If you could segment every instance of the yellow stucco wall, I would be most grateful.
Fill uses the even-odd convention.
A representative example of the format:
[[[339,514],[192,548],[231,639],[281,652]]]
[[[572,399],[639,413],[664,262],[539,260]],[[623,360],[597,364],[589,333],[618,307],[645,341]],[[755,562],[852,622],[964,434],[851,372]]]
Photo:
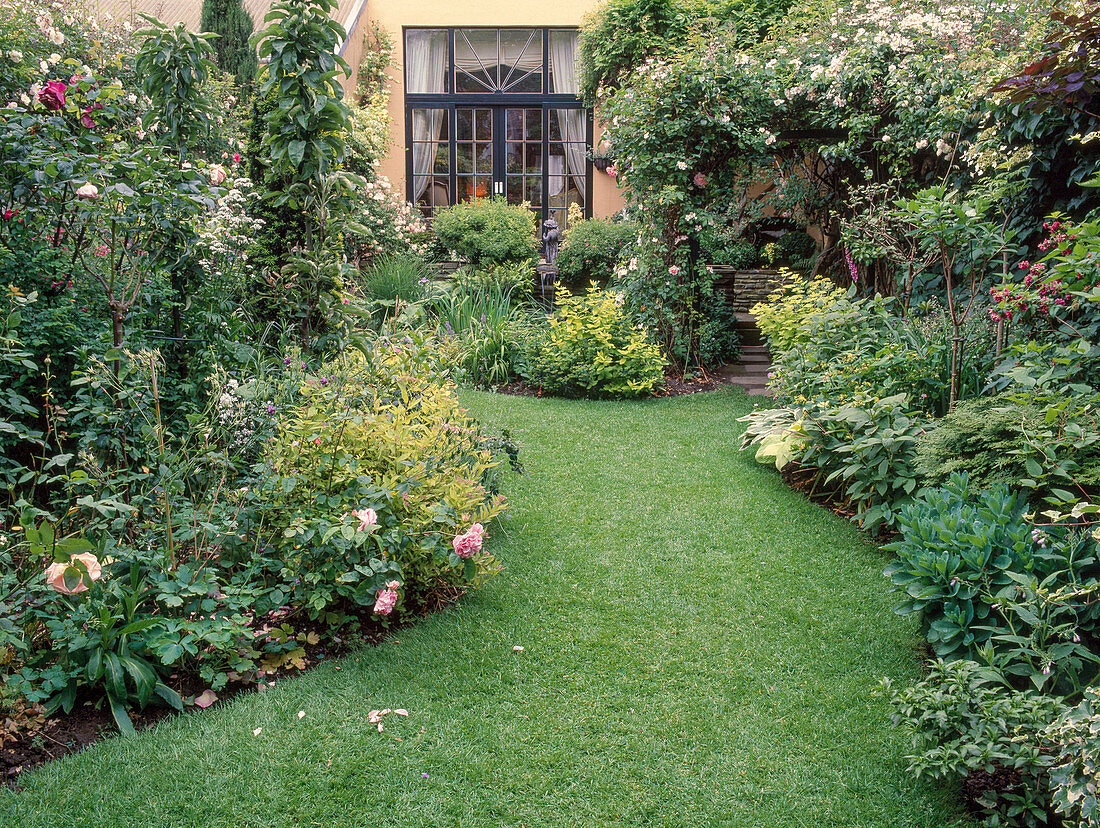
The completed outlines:
[[[389,34],[395,46],[394,60],[390,70],[389,103],[392,125],[393,148],[381,166],[381,173],[389,178],[398,192],[405,192],[406,167],[405,160],[405,132],[402,27],[492,26],[579,27],[586,14],[599,5],[599,0],[483,0],[460,2],[453,0],[367,0],[366,25],[360,24],[360,32],[366,32],[371,24],[376,24]],[[624,203],[621,193],[609,176],[593,170],[592,212],[596,216],[609,216],[620,210]],[[597,142],[601,132],[598,123],[596,127]]]

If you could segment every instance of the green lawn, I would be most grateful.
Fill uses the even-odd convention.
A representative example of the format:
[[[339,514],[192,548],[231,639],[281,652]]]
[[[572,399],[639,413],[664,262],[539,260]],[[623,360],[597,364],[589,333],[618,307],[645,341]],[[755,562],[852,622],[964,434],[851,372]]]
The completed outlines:
[[[775,473],[736,451],[737,418],[752,406],[738,389],[643,403],[589,403],[464,394],[473,412],[518,434],[529,475],[509,482],[512,509],[489,546],[505,564],[503,574],[454,608],[399,633],[390,641],[204,714],[179,717],[133,739],[116,738],[24,777],[25,792],[0,794],[0,825],[71,826],[640,826],[970,826],[953,797],[912,783],[903,768],[904,741],[889,726],[887,704],[870,693],[883,674],[905,681],[918,676],[919,638],[912,624],[895,616],[881,569],[887,559],[849,525],[784,488]],[[406,708],[409,718],[386,715],[382,734],[367,720],[370,709]]]

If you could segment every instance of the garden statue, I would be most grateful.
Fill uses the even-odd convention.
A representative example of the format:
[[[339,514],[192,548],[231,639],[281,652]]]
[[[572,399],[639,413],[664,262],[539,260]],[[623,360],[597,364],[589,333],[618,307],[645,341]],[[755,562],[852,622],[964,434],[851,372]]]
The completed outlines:
[[[556,220],[551,217],[546,220],[543,225],[543,230],[542,239],[544,247],[544,256],[547,263],[553,265],[558,253],[560,241],[560,232]]]

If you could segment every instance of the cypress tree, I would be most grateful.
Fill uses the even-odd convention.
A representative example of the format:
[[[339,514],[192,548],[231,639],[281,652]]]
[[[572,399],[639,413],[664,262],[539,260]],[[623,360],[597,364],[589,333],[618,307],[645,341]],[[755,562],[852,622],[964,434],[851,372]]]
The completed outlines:
[[[253,20],[242,4],[242,0],[204,0],[200,20],[200,31],[217,33],[220,37],[214,42],[216,64],[221,70],[234,75],[237,85],[245,85],[251,82],[257,70],[256,52],[247,45],[254,28]]]

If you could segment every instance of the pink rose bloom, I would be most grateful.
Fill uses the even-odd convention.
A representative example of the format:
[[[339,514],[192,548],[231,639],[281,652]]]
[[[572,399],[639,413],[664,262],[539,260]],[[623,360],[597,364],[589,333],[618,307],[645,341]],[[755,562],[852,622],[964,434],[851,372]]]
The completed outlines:
[[[55,590],[64,594],[72,594],[87,591],[89,587],[88,583],[98,580],[102,573],[101,566],[95,555],[91,553],[81,553],[72,556],[70,563],[53,563],[46,568],[46,575],[47,583]],[[71,587],[65,583],[65,576],[67,572],[73,577],[78,578],[77,583]],[[87,571],[86,579],[84,572],[72,565],[77,562],[82,563]]]
[[[65,104],[65,93],[67,89],[67,85],[63,82],[59,81],[48,81],[44,89],[39,92],[38,99],[47,110],[53,111],[57,111],[63,108]]]
[[[367,531],[368,526],[373,525],[377,523],[377,515],[374,509],[367,508],[365,509],[355,510],[351,513],[360,520],[358,531]]]
[[[676,265],[673,265],[669,267],[668,271],[672,276],[676,276],[680,272],[680,268]]]
[[[398,594],[394,589],[386,588],[379,591],[373,610],[374,613],[380,615],[387,615],[391,613],[395,607],[398,599]]]
[[[453,541],[454,552],[461,558],[468,559],[482,548],[484,529],[481,524],[475,523],[469,528],[465,534],[456,537]]]
[[[708,182],[706,175],[698,171],[694,176],[693,180],[695,185],[700,188],[704,188]]]
[[[225,180],[227,176],[226,171],[222,165],[218,164],[214,164],[209,167],[209,175],[211,183],[215,186],[222,184]]]
[[[606,173],[609,177],[613,179],[617,178],[618,172],[616,168],[613,164],[607,168]]]
[[[90,183],[86,183],[75,190],[75,195],[80,198],[93,199],[99,198],[99,192],[97,187]]]

